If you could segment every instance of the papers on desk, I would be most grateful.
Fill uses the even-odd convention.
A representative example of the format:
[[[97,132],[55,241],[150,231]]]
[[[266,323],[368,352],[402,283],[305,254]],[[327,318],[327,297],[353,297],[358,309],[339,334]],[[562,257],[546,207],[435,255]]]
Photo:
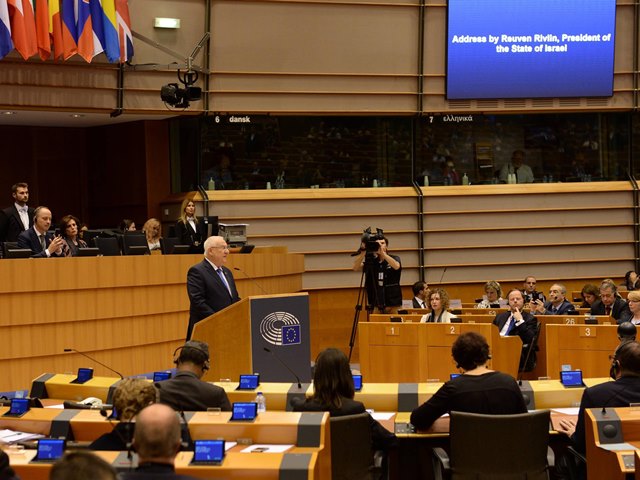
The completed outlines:
[[[35,440],[35,439],[44,438],[44,435],[32,433],[18,432],[9,429],[0,430],[0,443],[10,444],[15,443],[22,441]]]
[[[577,416],[579,413],[579,407],[569,407],[567,408],[553,408],[552,407],[551,412],[567,415],[573,415]]]
[[[295,445],[289,444],[290,445],[270,444],[254,444],[240,451],[243,453],[282,453],[292,448]]]
[[[392,419],[395,414],[396,416],[396,412],[379,412],[369,411],[369,412],[372,417],[373,418],[378,421],[387,421]]]
[[[233,441],[225,441],[225,451],[227,451],[236,446],[237,444],[237,442]]]

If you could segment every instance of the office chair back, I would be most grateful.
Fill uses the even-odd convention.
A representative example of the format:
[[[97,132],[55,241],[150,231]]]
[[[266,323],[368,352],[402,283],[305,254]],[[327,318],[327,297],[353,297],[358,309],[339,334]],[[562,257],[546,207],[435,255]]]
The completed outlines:
[[[106,256],[117,256],[121,255],[120,249],[117,238],[113,237],[95,237],[94,240],[95,245],[99,250],[101,255]]]
[[[145,235],[141,233],[135,232],[124,232],[126,233],[122,236],[123,246],[122,250],[124,255],[130,255],[149,254],[149,250],[147,240]]]
[[[548,480],[547,452],[549,437],[550,413],[547,409],[528,413],[509,415],[488,415],[458,412],[450,412],[450,459],[452,479],[511,479]]]
[[[332,480],[371,480],[374,463],[373,458],[370,421],[368,412],[354,415],[335,417],[330,417],[331,460]]]

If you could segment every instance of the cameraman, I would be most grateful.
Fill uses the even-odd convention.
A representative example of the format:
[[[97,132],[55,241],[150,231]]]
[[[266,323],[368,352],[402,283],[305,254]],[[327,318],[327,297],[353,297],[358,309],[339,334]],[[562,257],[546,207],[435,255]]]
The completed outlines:
[[[373,252],[367,252],[366,243],[362,243],[354,262],[353,271],[361,271],[365,267],[365,286],[367,294],[367,306],[375,307],[378,313],[396,313],[402,304],[402,293],[400,285],[401,267],[400,257],[388,254],[388,239],[383,236],[375,240],[379,245],[378,250]]]

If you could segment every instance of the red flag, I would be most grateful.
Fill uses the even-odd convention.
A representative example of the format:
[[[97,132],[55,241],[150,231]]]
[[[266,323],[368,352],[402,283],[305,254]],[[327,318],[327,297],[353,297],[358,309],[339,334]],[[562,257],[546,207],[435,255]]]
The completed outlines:
[[[8,0],[12,37],[15,48],[25,60],[29,58],[37,53],[37,40],[33,8],[29,0]]]
[[[44,60],[48,59],[51,53],[51,39],[49,33],[49,14],[47,0],[35,0],[35,8],[36,6],[35,14],[36,30],[38,51],[41,59]]]
[[[49,32],[52,44],[53,44],[54,58],[58,59],[62,57],[64,53],[64,49],[60,13],[60,0],[49,0],[48,4],[49,12]]]

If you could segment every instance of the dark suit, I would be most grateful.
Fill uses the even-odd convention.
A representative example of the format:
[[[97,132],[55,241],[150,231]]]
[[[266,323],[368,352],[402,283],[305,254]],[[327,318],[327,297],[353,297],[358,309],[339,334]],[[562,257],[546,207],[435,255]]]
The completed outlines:
[[[229,291],[222,280],[207,259],[191,267],[188,272],[187,277],[187,289],[190,300],[190,313],[189,324],[186,339],[190,339],[193,327],[197,322],[226,307],[240,300],[231,271],[225,267],[221,267],[231,290],[231,296]]]
[[[21,232],[25,231],[25,229],[19,214],[14,204],[0,212],[0,241],[16,242]],[[29,222],[30,229],[33,225],[34,209],[29,207],[27,213]]]
[[[171,407],[177,411],[205,411],[209,408],[219,408],[223,411],[231,411],[231,405],[224,389],[201,380],[194,373],[187,371],[179,371],[173,378],[155,383],[159,393],[159,402]]]
[[[551,302],[546,302],[544,306],[546,311],[542,315],[557,315],[578,314],[573,304],[565,299],[557,308],[557,312],[552,312],[553,306]]]
[[[623,376],[614,382],[607,382],[591,387],[585,389],[582,396],[576,428],[573,438],[577,450],[583,453],[585,452],[585,409],[590,408],[613,407],[628,407],[630,403],[635,403],[640,402],[640,378],[632,376]]]
[[[413,305],[413,308],[429,308],[426,305],[427,305],[427,301],[426,300],[424,301],[425,305],[425,306],[424,307],[417,301],[415,297],[414,297],[412,301]]]
[[[190,245],[190,253],[204,253],[203,243],[206,238],[205,226],[203,222],[196,223],[196,228],[195,230],[189,222],[185,222],[178,220],[175,226],[175,233],[178,240],[178,244],[183,245]]]
[[[135,471],[126,471],[119,474],[118,478],[121,480],[141,480],[145,479],[152,480],[156,480],[160,479],[165,480],[198,480],[194,477],[175,473],[175,468],[173,464],[165,464],[149,462],[150,463],[144,463],[137,467]]]
[[[630,319],[632,316],[626,301],[620,298],[616,298],[611,310],[610,314],[617,322],[619,324]],[[606,315],[605,305],[603,304],[601,300],[596,300],[591,307],[591,315]]]
[[[524,371],[530,371],[535,367],[536,361],[536,346],[534,345],[530,355],[526,367],[524,363],[528,350],[529,346],[534,339],[537,329],[537,319],[531,314],[527,312],[522,312],[524,322],[512,329],[509,335],[510,336],[518,335],[521,339],[523,344],[523,349],[521,353],[520,366],[522,370],[524,366]],[[498,328],[500,332],[512,313],[510,312],[504,312],[497,315],[493,322]]]
[[[22,232],[18,237],[17,243],[19,248],[24,249],[30,249],[32,252],[32,258],[47,258],[46,252],[43,249],[34,227]],[[48,247],[53,239],[53,235],[47,231],[45,234],[45,242]],[[50,255],[53,257],[61,256],[62,255],[55,252]]]

